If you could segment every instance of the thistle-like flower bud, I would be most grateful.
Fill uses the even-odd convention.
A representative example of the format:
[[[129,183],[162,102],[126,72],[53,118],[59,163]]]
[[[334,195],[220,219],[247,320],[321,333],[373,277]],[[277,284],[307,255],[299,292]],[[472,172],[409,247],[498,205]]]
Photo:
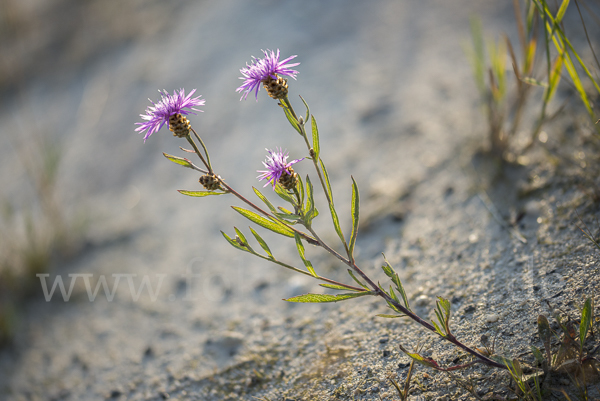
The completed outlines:
[[[281,175],[281,176],[278,181],[282,186],[284,188],[287,190],[291,190],[295,187],[297,180],[298,174],[294,172],[293,168],[291,167],[287,167],[285,173]]]
[[[213,191],[221,188],[220,186],[220,182],[219,180],[214,173],[208,173],[208,174],[201,176],[199,180],[199,183],[203,185],[204,188],[210,191]]]
[[[268,77],[262,81],[263,85],[267,92],[269,96],[275,99],[284,99],[288,93],[288,89],[287,80],[281,77],[274,74],[277,78]]]
[[[191,125],[190,121],[183,114],[177,113],[169,117],[169,130],[173,132],[173,135],[178,137],[183,138],[187,137],[190,133]]]

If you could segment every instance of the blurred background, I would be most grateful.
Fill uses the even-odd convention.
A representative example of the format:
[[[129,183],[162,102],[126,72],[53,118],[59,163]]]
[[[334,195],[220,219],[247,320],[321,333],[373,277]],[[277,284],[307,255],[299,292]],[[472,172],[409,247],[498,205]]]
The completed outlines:
[[[290,100],[302,111],[298,95],[306,99],[319,123],[322,147],[340,210],[349,207],[351,173],[360,186],[366,215],[390,204],[403,190],[458,153],[463,142],[484,143],[484,120],[478,109],[478,96],[463,46],[470,45],[469,16],[479,15],[490,38],[505,31],[516,41],[512,2],[491,1],[307,0],[201,1],[115,0],[1,0],[0,5],[0,199],[2,210],[0,250],[0,390],[14,397],[81,399],[108,392],[132,380],[191,371],[199,377],[224,366],[257,325],[322,309],[303,305],[301,311],[279,300],[309,290],[313,284],[234,250],[222,239],[219,230],[232,234],[234,224],[242,228],[248,225],[228,207],[236,202],[224,196],[197,200],[177,194],[176,189],[200,190],[197,174],[166,161],[161,152],[182,156],[182,143],[165,128],[145,141],[133,129],[151,100],[159,100],[158,89],[195,89],[206,101],[204,112],[190,118],[194,128],[204,138],[217,172],[249,198],[267,148],[286,147],[292,159],[303,157],[303,147],[274,101],[261,90],[258,99],[238,100],[239,70],[263,49],[280,49],[282,58],[298,54],[298,80],[290,80]],[[166,274],[156,300],[144,294],[134,303],[124,283],[111,303],[101,296],[89,303],[82,280],[75,284],[71,301],[44,301],[38,273],[54,275],[89,274],[94,285],[101,275],[136,274],[136,281],[147,275],[154,286]],[[271,247],[281,259],[295,260],[293,245],[269,236]],[[216,335],[231,352],[211,353],[204,344]],[[360,258],[367,266],[377,263],[380,250],[363,248]],[[193,301],[185,298],[191,284],[182,276],[191,270],[198,275]],[[139,360],[151,354],[157,356],[153,362],[141,365]],[[314,255],[325,266],[336,266],[334,261]],[[298,164],[297,172],[308,174],[310,165]]]

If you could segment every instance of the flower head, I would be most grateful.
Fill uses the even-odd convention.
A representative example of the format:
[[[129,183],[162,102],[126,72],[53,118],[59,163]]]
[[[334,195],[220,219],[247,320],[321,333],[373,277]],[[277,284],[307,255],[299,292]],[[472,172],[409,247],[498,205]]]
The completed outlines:
[[[177,114],[184,115],[195,114],[191,110],[203,112],[194,107],[205,105],[205,100],[200,100],[200,96],[193,98],[192,97],[196,90],[194,88],[186,97],[184,89],[180,89],[179,91],[175,90],[171,96],[166,90],[160,91],[161,95],[161,100],[156,103],[149,99],[152,105],[148,107],[145,114],[140,114],[141,118],[146,121],[135,123],[140,126],[134,131],[142,132],[147,131],[144,137],[144,141],[154,133],[159,131],[165,124],[169,122],[169,118]]]
[[[285,151],[276,148],[275,151],[266,149],[269,153],[266,160],[262,163],[268,170],[259,170],[258,173],[264,173],[256,177],[262,180],[267,178],[267,182],[264,187],[271,183],[274,189],[279,180],[286,175],[292,176],[294,173],[291,167],[294,164],[304,159],[304,158],[294,160],[288,163],[287,160],[289,156],[287,150]]]
[[[278,79],[277,74],[288,76],[296,80],[297,71],[290,69],[300,64],[300,63],[285,64],[296,57],[296,55],[291,56],[279,62],[280,51],[275,52],[268,50],[263,52],[265,57],[261,59],[254,58],[250,65],[246,64],[245,68],[240,69],[244,83],[237,88],[236,92],[242,92],[242,96],[240,100],[246,99],[250,92],[255,91],[255,97],[257,100],[257,96],[261,83],[270,78],[274,80]]]

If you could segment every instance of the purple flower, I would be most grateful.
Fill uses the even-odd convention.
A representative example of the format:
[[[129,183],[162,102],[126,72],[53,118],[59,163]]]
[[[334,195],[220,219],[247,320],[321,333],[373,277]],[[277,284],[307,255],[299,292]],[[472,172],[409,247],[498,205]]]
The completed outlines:
[[[279,61],[280,52],[278,48],[276,55],[273,51],[268,50],[263,52],[265,56],[263,59],[257,59],[253,56],[253,61],[249,66],[247,63],[245,68],[240,69],[244,83],[236,89],[236,92],[242,92],[242,96],[240,100],[247,98],[248,94],[254,90],[256,99],[262,81],[268,78],[278,79],[275,74],[286,75],[296,80],[296,75],[299,72],[291,69],[301,63],[285,64],[296,57],[296,55],[288,57],[286,60]]]
[[[140,115],[142,119],[147,121],[136,123],[139,127],[135,131],[143,132],[147,131],[144,137],[144,141],[154,133],[159,131],[169,120],[170,116],[177,114],[187,115],[194,114],[191,110],[203,112],[195,108],[197,106],[203,106],[206,100],[200,100],[200,96],[193,98],[192,97],[196,90],[195,88],[186,96],[183,88],[178,91],[176,89],[171,96],[166,90],[160,91],[162,97],[160,101],[156,103],[149,99],[153,105],[148,107],[145,114]]]
[[[256,177],[261,180],[266,179],[269,181],[263,186],[270,184],[275,188],[276,184],[284,174],[289,174],[288,169],[294,164],[304,159],[304,158],[294,160],[288,163],[287,160],[289,156],[287,150],[285,151],[276,148],[275,151],[265,149],[269,152],[270,156],[267,156],[267,160],[262,163],[268,170],[260,170],[257,172],[264,173]]]

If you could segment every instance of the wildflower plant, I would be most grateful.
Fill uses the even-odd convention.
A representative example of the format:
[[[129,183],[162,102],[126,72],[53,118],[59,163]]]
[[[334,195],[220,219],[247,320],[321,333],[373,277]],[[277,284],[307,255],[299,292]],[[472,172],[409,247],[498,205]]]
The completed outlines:
[[[451,308],[448,300],[441,297],[436,301],[435,320],[430,322],[421,318],[412,310],[401,280],[384,255],[382,270],[391,282],[388,288],[372,280],[357,264],[354,255],[359,225],[360,196],[356,181],[352,177],[351,230],[347,236],[341,228],[328,173],[321,152],[317,122],[304,99],[300,97],[306,109],[305,115],[299,115],[289,101],[287,80],[281,76],[295,78],[299,71],[291,70],[300,63],[289,63],[296,55],[280,61],[280,52],[265,51],[262,59],[253,59],[252,63],[241,69],[243,83],[237,90],[244,100],[253,91],[257,100],[260,86],[264,87],[270,97],[276,99],[287,120],[305,144],[307,155],[289,162],[289,153],[279,148],[268,151],[265,168],[257,178],[266,181],[287,207],[276,206],[256,188],[252,188],[254,193],[265,206],[260,206],[233,188],[214,170],[205,144],[193,128],[186,115],[205,102],[191,97],[195,90],[185,96],[183,89],[171,95],[163,91],[161,100],[149,107],[137,131],[146,132],[145,140],[167,123],[175,136],[186,139],[193,149],[185,152],[196,153],[202,163],[199,167],[187,158],[164,154],[166,158],[175,163],[202,173],[199,181],[205,189],[200,191],[180,190],[181,194],[196,197],[230,194],[247,204],[248,208],[232,206],[234,210],[258,226],[294,240],[303,268],[279,260],[261,235],[251,226],[250,231],[262,251],[256,250],[241,230],[234,226],[235,235],[221,234],[233,247],[319,281],[321,287],[340,292],[336,294],[311,293],[294,296],[285,301],[299,303],[323,303],[344,301],[367,296],[378,296],[385,302],[392,313],[377,315],[386,318],[408,317],[418,324],[474,357],[472,361],[462,365],[442,367],[433,359],[422,356],[418,351],[412,353],[400,346],[403,351],[416,362],[438,370],[450,371],[478,364],[507,369],[504,360],[490,356],[464,344],[453,335],[450,325]],[[320,275],[305,254],[306,243],[318,247],[332,255],[347,266],[348,281],[342,282]],[[320,215],[314,196],[316,189],[322,190],[327,203],[326,208],[339,241],[339,247],[326,243],[313,227],[313,220]],[[308,174],[304,180],[293,170],[292,165],[304,160],[312,162],[316,175],[315,185]]]

